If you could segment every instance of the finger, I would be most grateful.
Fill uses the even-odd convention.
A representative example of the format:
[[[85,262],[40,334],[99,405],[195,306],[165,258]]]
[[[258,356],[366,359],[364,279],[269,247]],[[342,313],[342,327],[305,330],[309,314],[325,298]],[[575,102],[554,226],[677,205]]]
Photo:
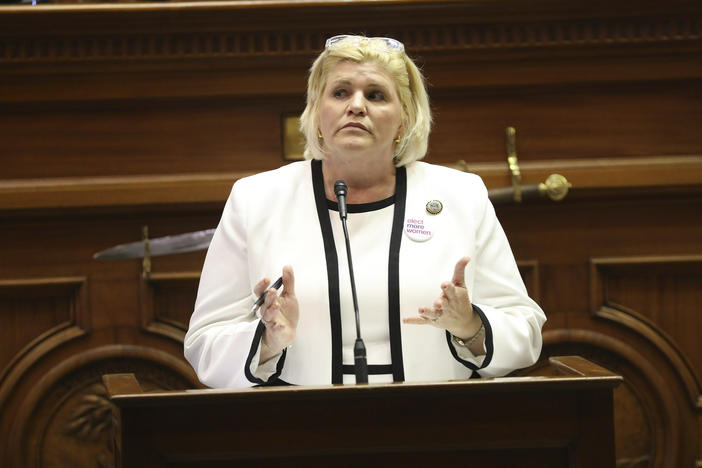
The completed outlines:
[[[278,298],[277,290],[273,288],[271,288],[267,290],[265,299],[262,306],[263,309],[268,309],[274,306],[275,303]]]
[[[279,316],[280,312],[279,302],[277,300],[273,300],[262,309],[261,316],[266,326],[274,326],[278,321]],[[267,297],[265,302],[268,302],[269,297]]]
[[[267,309],[261,312],[261,320],[267,328],[271,325],[272,320],[275,315],[275,311],[271,309]]]
[[[270,279],[266,277],[265,277],[259,281],[254,287],[253,291],[256,296],[260,296],[266,289],[269,285],[270,283]]]
[[[414,316],[416,317],[407,317],[402,319],[402,322],[406,324],[420,325],[431,324],[432,322],[424,317]]]
[[[284,290],[282,295],[287,296],[295,296],[295,282],[293,268],[289,265],[283,266],[283,276],[282,274],[283,280]]]
[[[451,301],[455,301],[458,297],[459,294],[465,294],[465,287],[455,285],[449,282],[446,282],[441,285],[443,295],[442,293],[441,299],[447,302]]]
[[[435,322],[442,316],[443,312],[440,308],[436,308],[432,309],[431,308],[421,307],[419,310],[419,316],[426,318],[430,322]]]
[[[468,256],[462,258],[456,263],[452,280],[452,283],[456,286],[465,287],[465,269],[470,260]]]

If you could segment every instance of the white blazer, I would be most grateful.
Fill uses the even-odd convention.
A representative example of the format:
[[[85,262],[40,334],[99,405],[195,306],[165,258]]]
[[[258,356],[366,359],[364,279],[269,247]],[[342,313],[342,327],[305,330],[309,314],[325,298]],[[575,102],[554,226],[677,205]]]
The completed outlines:
[[[468,378],[475,372],[481,376],[499,376],[536,362],[542,347],[541,329],[547,318],[538,305],[528,297],[506,237],[498,221],[479,176],[417,161],[397,170],[397,184],[394,199],[349,208],[349,225],[356,221],[352,239],[352,258],[356,274],[359,302],[369,304],[360,310],[364,336],[371,336],[369,349],[370,381],[430,381]],[[236,181],[206,256],[196,302],[184,344],[185,355],[204,384],[213,387],[242,387],[277,382],[306,385],[352,382],[349,357],[355,335],[343,238],[339,238],[338,214],[330,209],[336,205],[325,198],[320,161],[303,161]],[[465,275],[469,296],[486,327],[485,356],[474,357],[470,352],[453,344],[448,333],[432,326],[401,324],[401,318],[416,315],[419,306],[430,306],[440,292],[440,283],[451,279],[456,262],[465,255],[471,258]],[[254,299],[252,288],[262,277],[277,278],[286,264],[293,265],[300,316],[295,341],[281,355],[259,366],[259,342],[265,326],[250,312]],[[425,206],[434,199],[443,205],[440,213],[431,215]],[[359,270],[378,277],[370,281],[359,281]],[[353,248],[355,237],[366,243],[360,248]],[[360,212],[358,220],[352,218],[354,208]]]

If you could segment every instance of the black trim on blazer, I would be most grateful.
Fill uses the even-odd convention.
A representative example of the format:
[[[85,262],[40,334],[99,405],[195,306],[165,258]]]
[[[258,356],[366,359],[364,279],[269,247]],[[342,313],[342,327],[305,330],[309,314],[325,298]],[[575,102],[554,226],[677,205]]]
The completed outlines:
[[[278,378],[274,380],[270,379],[269,380],[269,381],[263,384],[259,385],[255,385],[254,387],[261,387],[282,386],[294,386],[294,385],[282,380]]]
[[[467,361],[460,358],[452,342],[452,338],[450,333],[446,330],[446,337],[450,352],[456,360],[473,371],[471,378],[475,378],[475,376],[479,370],[488,366],[492,359],[494,350],[493,335],[490,323],[482,310],[474,304],[472,304],[472,308],[480,317],[485,329],[485,343],[486,355],[481,366],[479,367]]]
[[[339,283],[338,261],[331,223],[328,210],[322,170],[322,162],[318,160],[312,160],[311,165],[313,186],[317,212],[321,228],[327,267],[328,289],[332,343],[331,344],[331,366],[332,384],[343,384],[343,349],[341,323]]]
[[[379,201],[367,203],[355,204],[347,204],[347,213],[359,213],[368,212],[385,208],[390,206],[394,203],[395,199],[395,195],[387,198]],[[338,202],[327,199],[327,208],[338,212]]]
[[[259,321],[244,368],[246,378],[251,382],[260,385],[276,385],[276,382],[284,382],[278,379],[282,371],[286,355],[287,349],[283,350],[276,367],[276,371],[266,382],[250,373],[250,368],[252,360],[258,349],[262,335],[265,329],[265,326],[262,321]]]
[[[396,173],[395,202],[388,261],[388,300],[389,327],[393,381],[400,382],[405,381],[402,350],[400,306],[399,266],[400,250],[404,225],[407,188],[407,179],[405,167],[397,167]]]
[[[374,365],[370,364],[372,365],[368,365],[368,375],[387,375],[393,373],[392,366],[391,364],[383,365]],[[346,375],[355,375],[355,365],[343,365],[343,373]]]

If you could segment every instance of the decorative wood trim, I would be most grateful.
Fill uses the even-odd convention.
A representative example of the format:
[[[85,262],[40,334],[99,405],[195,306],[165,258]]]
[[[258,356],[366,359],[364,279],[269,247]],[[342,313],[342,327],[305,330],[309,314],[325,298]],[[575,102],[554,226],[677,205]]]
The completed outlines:
[[[87,277],[51,277],[45,278],[11,279],[0,280],[0,291],[7,291],[21,289],[40,290],[44,288],[66,288],[71,296],[70,301],[70,320],[57,325],[38,336],[21,349],[9,363],[0,373],[0,410],[14,387],[28,369],[44,356],[61,345],[87,334],[90,329],[86,289]]]
[[[224,203],[235,181],[255,172],[230,172],[232,173],[122,176],[118,177],[94,177],[0,180],[0,207],[5,210],[75,208],[184,203]],[[538,184],[555,172],[563,175],[571,182],[574,191],[585,189],[616,189],[620,188],[702,186],[702,155],[683,156],[661,156],[646,158],[609,158],[566,160],[528,161],[520,162],[523,184]],[[489,188],[506,187],[512,185],[507,163],[476,163],[468,164],[469,170],[480,175]]]
[[[30,288],[53,287],[55,286],[62,287],[77,285],[83,285],[88,278],[80,276],[82,277],[53,277],[31,278],[0,279],[0,289],[5,290],[9,290],[23,288]]]
[[[238,179],[252,174],[255,172],[233,172],[235,173],[156,175],[112,177],[92,177],[10,180],[0,181],[0,205],[5,209],[23,209],[113,206],[172,203],[224,202],[233,184]]]
[[[606,296],[603,281],[603,270],[610,268],[655,266],[659,267],[667,265],[673,266],[702,264],[702,256],[697,255],[681,256],[622,257],[594,258],[590,260],[590,283],[591,287],[590,306],[592,315],[618,324],[630,330],[643,337],[665,356],[682,380],[689,395],[691,403],[694,407],[701,408],[702,396],[702,385],[693,367],[673,339],[667,333],[646,317],[624,306],[611,302]]]
[[[187,325],[157,315],[155,308],[153,286],[159,283],[165,283],[173,281],[190,280],[199,280],[201,273],[200,271],[182,271],[180,272],[152,273],[148,280],[143,280],[140,285],[141,293],[141,317],[142,329],[150,333],[167,337],[179,343],[183,342],[186,330],[182,327]]]
[[[109,397],[117,395],[135,393],[143,393],[143,390],[133,373],[121,373],[117,374],[109,374],[103,375],[102,379],[103,383],[107,390]]]
[[[71,356],[64,360],[41,377],[24,397],[19,407],[13,423],[16,430],[11,431],[6,439],[0,443],[0,453],[6,452],[10,466],[25,466],[21,448],[25,447],[27,442],[27,433],[30,429],[28,423],[32,421],[32,417],[43,400],[60,384],[61,380],[81,369],[88,368],[103,361],[109,361],[113,359],[143,361],[171,372],[190,384],[192,388],[202,388],[191,367],[182,359],[174,356],[165,351],[144,346],[143,345],[108,345],[97,348],[93,348]],[[76,382],[64,385],[68,388],[76,388]]]
[[[649,407],[644,406],[644,410],[653,422],[652,427],[652,453],[654,457],[651,466],[662,466],[662,460],[668,460],[671,464],[665,466],[676,466],[681,457],[679,441],[683,439],[683,433],[685,429],[678,404],[673,395],[668,389],[671,384],[660,370],[650,360],[640,353],[632,343],[623,341],[613,336],[601,333],[597,331],[580,329],[556,329],[544,331],[543,336],[544,348],[551,347],[556,347],[560,344],[574,344],[585,345],[610,353],[640,375],[640,381],[643,385],[647,386],[653,400],[648,400]],[[624,375],[624,382],[645,404],[647,399],[641,398],[644,393],[634,385]]]
[[[317,30],[283,31],[276,29],[254,31],[238,30],[213,31],[209,30],[108,35],[103,32],[81,35],[71,31],[60,32],[67,35],[15,36],[0,40],[0,63],[34,63],[119,61],[123,62],[170,59],[219,59],[291,56],[308,56],[316,53],[322,48],[324,38],[328,35]],[[644,44],[679,43],[699,40],[702,34],[702,17],[677,15],[625,18],[586,18],[588,19],[527,22],[504,21],[487,23],[428,25],[419,28],[406,26],[390,26],[389,34],[404,42],[409,52],[466,51],[489,49],[544,49],[623,44]],[[136,15],[145,11],[137,6],[124,6],[117,11],[113,8],[65,6],[42,11],[46,18],[55,17],[68,22],[79,15],[89,15],[101,22],[110,21],[110,16],[118,13]],[[11,7],[0,13],[11,14],[20,22],[40,16],[26,8]],[[184,12],[193,10],[195,6],[184,4],[178,10]],[[165,16],[169,13],[168,4],[156,11]],[[232,9],[217,9],[217,14],[237,11]],[[339,14],[330,10],[330,16],[336,18]],[[292,5],[285,5],[292,12],[296,10]]]
[[[567,376],[618,376],[611,371],[589,361],[580,356],[553,356],[549,358],[549,363],[553,368],[555,374]]]
[[[697,185],[702,185],[702,155],[672,155],[666,156],[620,158],[562,159],[527,161],[520,161],[519,165],[521,170],[523,184],[537,184],[544,181],[549,175],[555,172],[565,176],[576,191],[582,189],[600,189]],[[511,176],[506,159],[504,163],[493,163],[472,162],[465,164],[470,171],[479,174],[490,188],[507,186],[511,186]]]
[[[596,2],[537,0],[527,3],[511,0],[484,2],[443,0],[273,1],[267,0],[144,4],[7,6],[0,10],[0,102],[82,101],[86,99],[118,99],[236,95],[300,95],[304,90],[304,72],[330,35],[348,32],[397,37],[405,43],[409,54],[418,57],[434,70],[446,70],[433,84],[441,88],[496,85],[500,82],[543,85],[549,80],[573,82],[600,81],[701,78],[702,69],[697,58],[702,50],[702,11],[694,0],[674,0],[664,5],[649,0],[638,2],[635,13],[626,0]],[[520,73],[511,73],[515,60],[527,60],[553,72],[533,74],[534,67],[521,67]],[[454,73],[455,68],[481,61],[480,69],[492,68],[492,73]],[[269,71],[264,81],[251,76],[254,69]],[[627,67],[611,65],[624,56]],[[651,60],[659,60],[663,51],[661,66],[651,66]],[[600,70],[595,79],[589,75],[592,68]],[[37,86],[49,80],[55,87]],[[139,73],[143,80],[133,80],[133,73]],[[445,77],[460,77],[460,83],[450,80]],[[131,77],[129,87],[120,86]],[[645,56],[646,67],[638,68]]]
[[[200,271],[178,271],[176,272],[162,272],[152,273],[150,277],[149,282],[162,281],[166,281],[195,279],[199,280],[201,273]]]

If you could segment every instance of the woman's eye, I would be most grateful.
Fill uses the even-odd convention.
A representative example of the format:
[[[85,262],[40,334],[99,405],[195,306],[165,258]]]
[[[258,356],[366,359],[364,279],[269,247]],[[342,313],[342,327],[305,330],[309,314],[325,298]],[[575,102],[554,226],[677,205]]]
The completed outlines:
[[[385,100],[385,96],[383,92],[379,91],[373,91],[368,94],[368,99],[370,100],[377,101],[381,101]]]
[[[338,89],[333,92],[333,96],[336,97],[342,97],[346,95],[346,91],[343,89]]]

